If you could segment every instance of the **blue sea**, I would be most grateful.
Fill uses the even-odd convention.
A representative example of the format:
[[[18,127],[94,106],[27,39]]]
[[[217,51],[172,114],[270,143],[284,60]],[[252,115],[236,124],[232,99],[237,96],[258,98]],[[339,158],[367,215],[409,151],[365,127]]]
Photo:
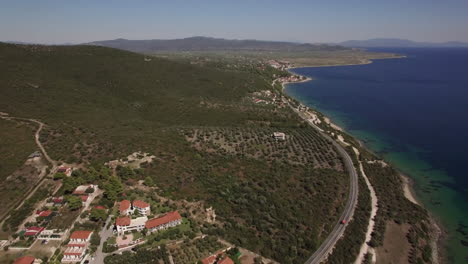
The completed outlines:
[[[364,142],[367,147],[384,158],[414,180],[417,198],[443,226],[448,233],[447,252],[450,263],[468,263],[468,76],[468,49],[456,48],[409,48],[407,49],[373,49],[372,51],[392,52],[408,56],[406,58],[376,60],[370,64],[363,65],[308,68],[296,68],[293,72],[313,78],[310,82],[291,84],[286,87],[286,93],[305,104],[322,112],[351,134]]]

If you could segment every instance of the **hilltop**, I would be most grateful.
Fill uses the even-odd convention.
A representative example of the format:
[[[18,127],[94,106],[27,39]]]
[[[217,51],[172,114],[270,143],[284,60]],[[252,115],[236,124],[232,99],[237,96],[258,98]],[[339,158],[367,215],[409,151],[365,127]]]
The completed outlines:
[[[468,47],[468,43],[456,41],[452,41],[440,43],[430,42],[418,42],[410,40],[405,39],[387,38],[375,38],[377,39],[361,40],[351,40],[339,43],[338,45],[341,45],[347,47],[367,48],[378,47],[397,47],[401,48],[410,47],[439,47],[443,48],[443,47],[447,48],[454,47]]]
[[[152,53],[157,52],[180,51],[264,51],[287,52],[299,52],[322,51],[331,51],[348,50],[348,48],[335,45],[316,44],[288,42],[272,41],[248,40],[227,39],[197,36],[188,38],[164,40],[160,39],[142,40],[136,40],[120,39],[97,41],[86,43],[88,45],[93,45],[110,47],[137,52]]]

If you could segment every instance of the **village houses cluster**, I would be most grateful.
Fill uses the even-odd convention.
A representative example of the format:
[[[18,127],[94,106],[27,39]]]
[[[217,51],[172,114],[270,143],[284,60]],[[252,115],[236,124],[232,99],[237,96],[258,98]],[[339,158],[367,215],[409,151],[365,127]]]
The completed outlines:
[[[56,212],[66,205],[66,200],[61,196],[57,197],[49,197],[41,205],[43,209],[34,211],[33,215],[29,219],[30,223],[36,224],[26,226],[18,232],[18,236],[12,244],[12,249],[14,249],[15,241],[19,241],[21,237],[27,238],[32,243],[36,240],[40,241],[42,246],[51,241],[64,241],[70,231],[71,227],[65,230],[53,229],[48,229],[48,223],[55,217],[59,217]],[[69,237],[69,241],[63,252],[63,257],[61,261],[64,263],[73,263],[82,261],[87,252],[93,231],[80,230],[82,231],[73,231]],[[92,201],[96,198],[99,188],[97,185],[88,184],[90,185],[81,185],[75,188],[72,195],[80,198],[82,211],[87,210]],[[42,263],[42,261],[32,256],[22,256],[14,262],[21,264],[26,263],[30,264],[37,263]],[[60,167],[57,171],[70,176],[72,169],[67,167]]]
[[[276,69],[281,70],[286,70],[291,67],[291,63],[289,61],[275,60],[271,60],[267,61],[267,64]]]
[[[63,196],[50,196],[37,204],[31,216],[25,221],[12,244],[13,245],[21,239],[27,238],[29,247],[34,244],[40,247],[46,247],[49,243],[54,244],[51,248],[55,253],[58,249],[60,253],[55,258],[62,263],[83,263],[94,259],[96,246],[93,242],[94,236],[101,236],[101,232],[107,231],[111,232],[110,237],[104,238],[106,243],[119,251],[144,243],[148,239],[146,235],[175,227],[183,223],[183,218],[177,210],[161,214],[155,214],[151,209],[151,204],[143,199],[115,201],[111,215],[115,221],[98,233],[95,228],[88,228],[78,224],[87,222],[93,210],[104,210],[107,217],[111,210],[100,204],[99,198],[105,192],[96,184],[85,184],[76,187]],[[234,261],[225,252],[231,248],[228,248],[210,255],[200,260],[204,264],[234,264]],[[76,217],[70,218],[69,222],[59,225],[63,228],[56,228],[51,225],[51,221],[60,222],[64,216],[62,212],[68,212],[73,196],[76,202],[81,202],[81,206],[77,212]],[[26,254],[15,259],[15,264],[38,264],[45,263],[40,259]],[[62,173],[68,177],[72,177],[73,168],[61,165],[56,172]],[[285,140],[285,134],[281,132],[275,132],[273,136],[276,140]],[[109,244],[111,237],[115,243]],[[29,249],[19,247],[18,250]],[[104,251],[101,247],[99,252]]]

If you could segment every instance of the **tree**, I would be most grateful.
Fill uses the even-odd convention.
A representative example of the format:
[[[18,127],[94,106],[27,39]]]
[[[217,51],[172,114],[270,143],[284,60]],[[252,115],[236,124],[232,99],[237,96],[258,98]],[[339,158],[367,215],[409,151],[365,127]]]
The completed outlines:
[[[100,237],[98,233],[97,232],[93,232],[93,233],[90,240],[90,244],[96,246],[98,246],[100,243]]]
[[[113,201],[117,200],[118,196],[123,192],[123,186],[119,179],[116,177],[111,177],[108,183],[104,184],[104,188],[105,192],[104,194],[109,200]]]
[[[146,185],[150,187],[154,186],[154,182],[152,178],[149,176],[147,176],[144,181],[145,185]]]
[[[81,184],[81,178],[65,177],[62,182],[62,189],[64,193],[71,193],[75,188]]]
[[[105,211],[105,210],[94,208],[96,209],[92,209],[90,215],[90,219],[97,222],[97,221],[104,220],[106,219],[107,215]]]
[[[82,201],[80,197],[70,195],[66,197],[66,200],[68,204],[68,207],[72,210],[76,210],[82,207]]]
[[[66,177],[68,177],[63,173],[59,172],[57,173],[53,176],[54,181],[55,180],[61,180],[65,178]]]
[[[128,167],[124,167],[119,165],[118,167],[117,165],[116,171],[117,175],[123,180],[126,180],[130,178],[134,178],[135,174],[134,170]]]
[[[100,243],[101,238],[100,237],[98,233],[97,232],[93,232],[93,233],[90,240],[90,250],[93,252],[95,252]]]
[[[109,179],[109,178],[111,174],[111,169],[106,166],[102,166],[99,171],[99,177],[101,180],[105,180]]]

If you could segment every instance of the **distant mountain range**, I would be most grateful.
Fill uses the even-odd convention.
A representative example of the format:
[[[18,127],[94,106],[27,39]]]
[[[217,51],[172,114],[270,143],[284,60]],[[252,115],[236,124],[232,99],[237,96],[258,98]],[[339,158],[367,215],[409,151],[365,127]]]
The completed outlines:
[[[339,43],[337,44],[347,47],[367,48],[376,47],[468,47],[468,43],[455,41],[443,42],[444,43],[426,42],[418,42],[405,39],[385,38],[374,38],[376,39],[362,40],[351,40]]]
[[[434,42],[419,42],[405,39],[389,38],[377,38],[365,40],[350,40],[338,43],[322,43],[318,44],[280,41],[268,41],[245,39],[247,40],[228,39],[197,36],[188,38],[174,39],[166,39],[132,40],[120,38],[111,40],[106,40],[83,43],[85,45],[103,46],[136,52],[150,53],[153,52],[190,51],[266,51],[289,52],[326,51],[331,51],[348,50],[352,48],[394,47],[468,47],[468,42],[451,41],[438,43]],[[30,43],[17,41],[4,41],[8,43],[21,44],[34,44]],[[54,44],[57,45],[76,45],[70,43]]]
[[[238,40],[217,38],[205,37],[188,37],[190,38],[163,40],[162,39],[142,40],[136,40],[120,39],[89,42],[84,44],[91,45],[104,46],[136,52],[191,51],[312,51],[325,50],[329,51],[350,49],[338,45],[298,43],[290,42],[271,41],[249,40]]]

